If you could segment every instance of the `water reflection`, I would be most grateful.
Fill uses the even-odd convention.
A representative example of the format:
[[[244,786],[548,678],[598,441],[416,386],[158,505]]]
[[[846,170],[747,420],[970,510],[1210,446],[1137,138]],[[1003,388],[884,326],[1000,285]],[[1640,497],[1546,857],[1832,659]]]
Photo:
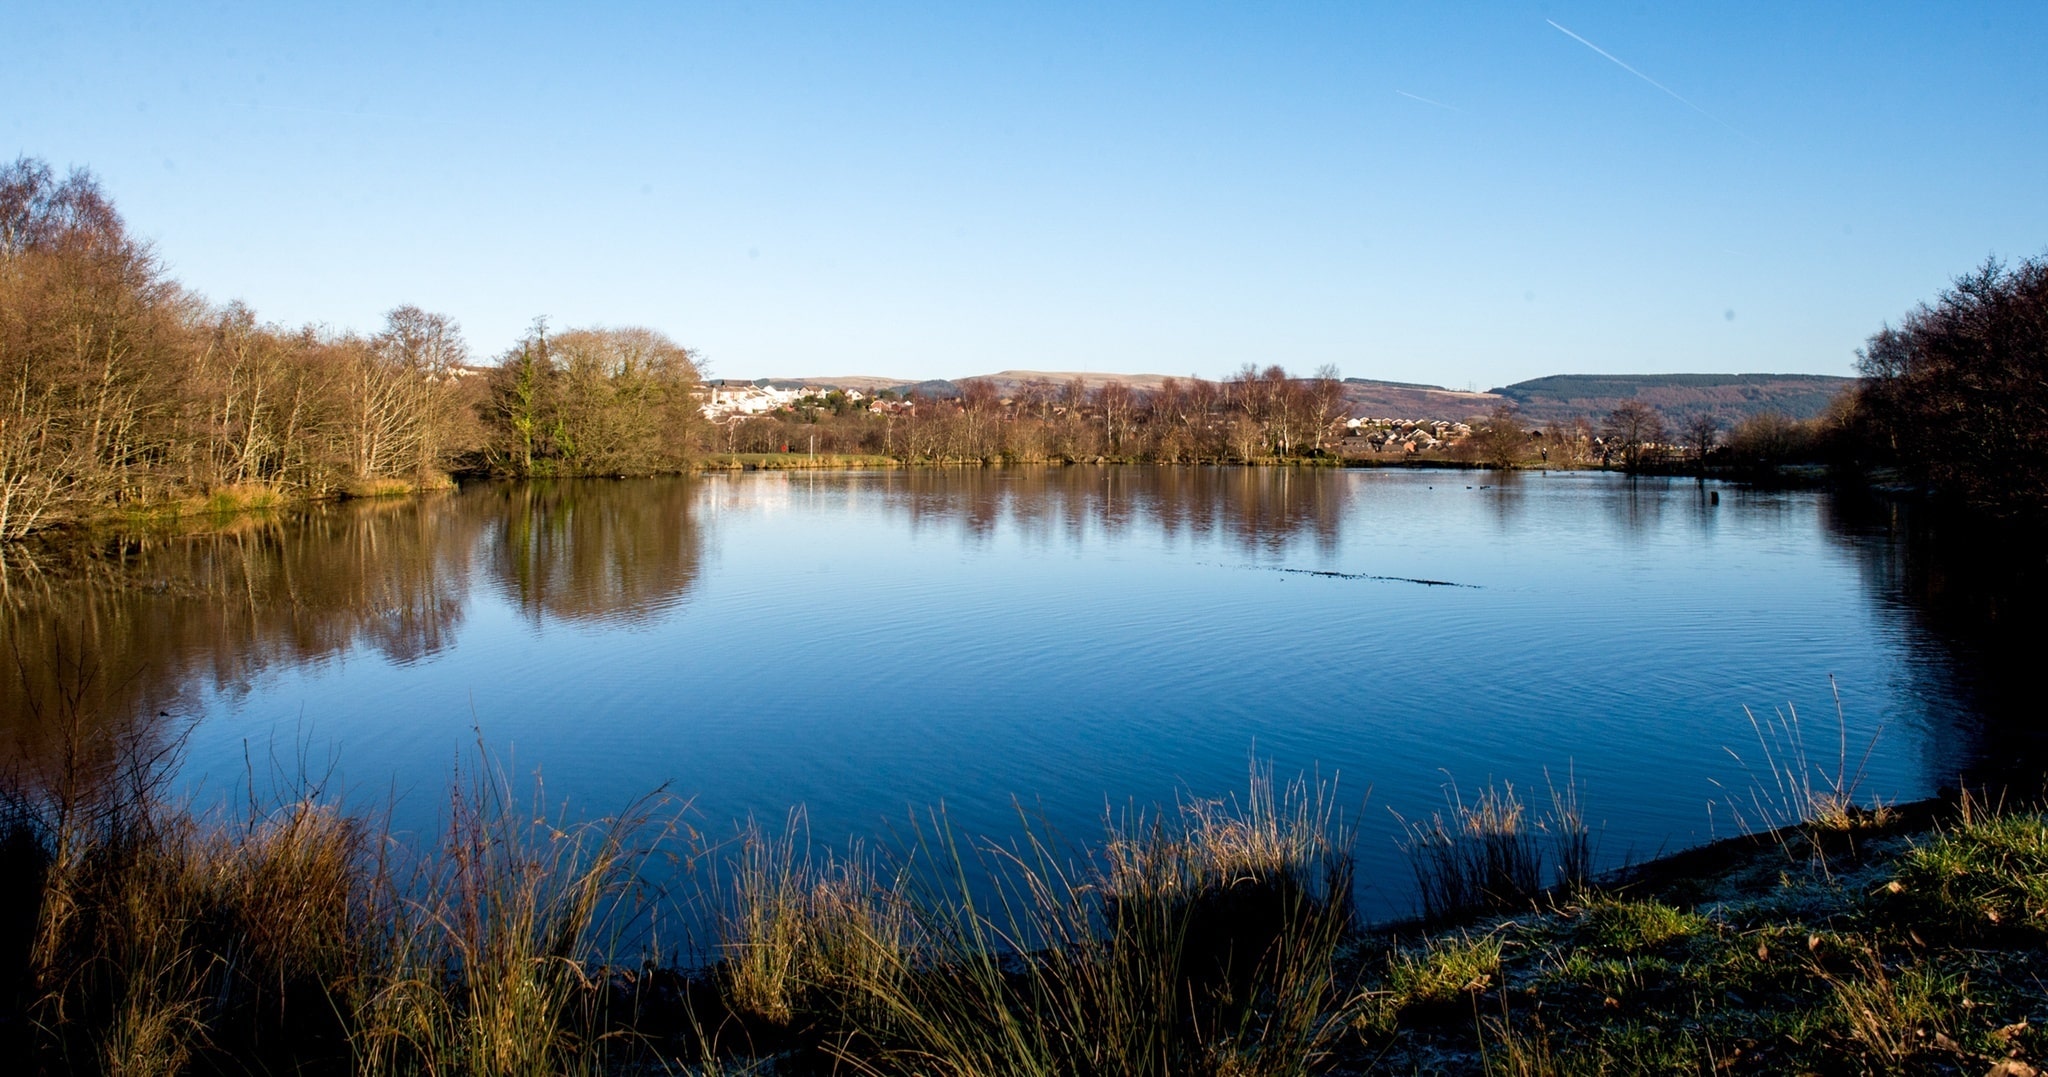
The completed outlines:
[[[550,620],[613,627],[653,624],[686,601],[702,572],[706,539],[698,518],[706,509],[758,513],[822,477],[782,474],[731,480],[482,484],[443,496],[324,504],[281,516],[240,518],[199,534],[127,534],[99,548],[71,544],[36,555],[15,549],[0,570],[0,625],[9,667],[0,682],[0,760],[12,769],[47,770],[61,753],[87,742],[104,755],[140,717],[196,717],[207,692],[231,699],[247,695],[265,672],[313,667],[361,651],[401,666],[433,661],[454,646],[479,585],[499,595],[536,627]],[[1278,469],[1147,469],[1078,467],[1062,469],[895,471],[860,477],[864,503],[917,529],[953,529],[968,543],[987,543],[1006,529],[1037,545],[1119,539],[1137,528],[1173,537],[1221,537],[1249,555],[1277,555],[1302,535],[1322,550],[1334,549],[1352,488],[1327,474]],[[835,489],[845,476],[824,476]]]
[[[1829,539],[1854,553],[1873,607],[1901,628],[1939,643],[1938,656],[1917,656],[1901,679],[1934,718],[1932,734],[1940,749],[1937,767],[1943,784],[2003,785],[2024,796],[2041,792],[2048,759],[2048,723],[2042,722],[2037,668],[2040,639],[2048,638],[2048,550],[2035,535],[1979,520],[1958,519],[1931,506],[1848,494],[1825,503]]]
[[[6,714],[25,715],[59,702],[79,712],[116,716],[178,707],[185,699],[192,677],[205,676],[224,688],[245,687],[250,674],[275,663],[309,663],[361,644],[399,662],[440,651],[461,618],[467,564],[460,547],[475,521],[441,511],[441,499],[316,509],[290,521],[245,519],[221,532],[187,537],[137,536],[57,562],[13,561],[0,618],[17,669],[0,687]],[[58,661],[67,650],[89,657],[80,664]]]
[[[0,599],[0,635],[6,640],[7,675],[0,677],[0,762],[33,773],[47,771],[64,752],[110,752],[137,718],[193,716],[201,690],[239,697],[266,671],[313,666],[362,650],[399,666],[431,661],[453,647],[480,576],[532,616],[614,624],[640,622],[680,603],[698,577],[703,539],[693,520],[689,482],[486,485],[451,494],[321,505],[280,517],[242,518],[206,534],[125,536],[100,549],[71,546],[36,557],[17,550],[7,563]]]
[[[537,624],[548,617],[599,624],[626,625],[648,623],[680,603],[689,592],[701,568],[703,539],[691,516],[696,492],[688,481],[594,482],[566,482],[492,485],[472,492],[466,500],[474,514],[492,517],[486,559],[495,585]]]
[[[231,730],[208,758],[234,765],[242,738],[310,709],[373,786],[392,769],[438,770],[481,720],[598,804],[671,782],[719,819],[809,802],[814,820],[854,828],[909,805],[947,802],[1000,828],[1010,792],[1067,804],[1085,823],[1109,796],[1171,799],[1177,781],[1205,795],[1234,787],[1253,743],[1292,764],[1341,768],[1401,809],[1429,809],[1441,766],[1468,780],[1572,764],[1627,815],[1641,849],[1706,836],[1700,803],[1742,736],[1741,706],[1767,707],[1843,673],[1863,727],[1895,719],[1880,765],[1901,789],[1994,772],[2039,774],[2044,735],[2023,673],[2047,606],[2041,554],[1887,504],[1610,475],[1349,472],[1281,469],[1075,467],[733,475],[691,480],[487,484],[424,500],[338,504],[197,536],[137,536],[8,570],[0,597],[0,752],[44,772],[91,728],[107,746],[139,716],[197,717]],[[1388,582],[1422,577],[1474,584],[1457,590]],[[1232,564],[1344,573],[1225,572]]]
[[[1036,544],[1086,541],[1091,532],[1112,540],[1137,529],[1156,532],[1168,540],[1196,536],[1225,535],[1246,554],[1276,554],[1303,537],[1325,552],[1336,548],[1344,515],[1352,504],[1354,486],[1329,472],[1284,468],[1152,468],[1079,466],[1064,468],[921,470],[885,472],[862,479],[889,511],[906,513],[913,528],[954,527],[966,540],[985,544],[1007,527]],[[786,478],[792,483],[816,482],[815,476],[799,475]]]

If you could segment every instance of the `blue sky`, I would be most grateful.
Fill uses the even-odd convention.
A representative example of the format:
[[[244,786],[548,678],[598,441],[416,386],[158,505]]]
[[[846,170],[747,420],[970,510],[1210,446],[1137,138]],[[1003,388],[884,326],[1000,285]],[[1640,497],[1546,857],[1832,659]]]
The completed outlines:
[[[558,326],[646,324],[700,351],[714,374],[960,376],[1009,368],[1225,375],[1247,361],[1478,389],[1558,372],[1780,371],[1848,374],[1863,338],[1992,253],[2012,260],[2048,251],[2048,4],[1524,4],[1387,6],[1356,3],[1081,5],[776,3],[558,6],[428,4],[336,6],[31,4],[8,13],[8,62],[0,67],[0,151],[91,168],[178,278],[213,300],[244,299],[268,320],[367,329],[404,302],[453,315],[482,358],[503,350],[536,315]]]

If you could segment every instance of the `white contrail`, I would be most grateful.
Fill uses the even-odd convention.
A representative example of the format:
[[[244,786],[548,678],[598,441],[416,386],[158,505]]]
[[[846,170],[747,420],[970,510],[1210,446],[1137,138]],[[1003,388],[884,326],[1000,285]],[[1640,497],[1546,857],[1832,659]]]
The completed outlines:
[[[1582,44],[1696,112],[1744,139],[1755,143],[1756,140],[1667,87],[1581,36],[1552,20],[1545,19],[1549,25]]]
[[[1448,104],[1402,90],[1394,90],[1399,95],[1423,103],[1456,112],[1463,112],[1464,110]]]

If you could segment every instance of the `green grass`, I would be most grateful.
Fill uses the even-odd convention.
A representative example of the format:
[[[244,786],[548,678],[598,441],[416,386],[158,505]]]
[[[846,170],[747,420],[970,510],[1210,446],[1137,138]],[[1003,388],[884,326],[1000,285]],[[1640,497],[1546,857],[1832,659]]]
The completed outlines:
[[[1919,926],[1964,939],[1984,939],[2003,935],[2048,936],[2048,819],[2039,814],[1997,814],[1971,819],[1933,833],[1930,839],[1916,844],[1899,859],[1895,880],[1873,896],[1879,909],[1901,926]]]
[[[1497,984],[1502,962],[1502,942],[1493,936],[1472,937],[1461,934],[1436,937],[1413,947],[1392,949],[1387,955],[1384,979],[1364,994],[1365,1004],[1359,1016],[1360,1027],[1384,1033],[1399,1027],[1403,1018],[1420,1010],[1441,1008],[1447,1004],[1467,1003]]]
[[[1654,900],[1637,901],[1605,899],[1590,904],[1581,918],[1585,940],[1592,945],[1626,953],[1633,953],[1657,948],[1675,940],[1689,938],[1707,929],[1708,921],[1698,914],[1681,910]]]
[[[2010,1058],[2038,1065],[2048,1042],[2037,1030],[2048,1010],[2048,942],[2039,930],[2048,818],[2033,810],[1988,813],[1967,802],[1950,809],[1938,827],[1907,837],[1866,827],[1856,858],[1795,857],[1768,839],[1713,867],[1710,879],[1648,870],[1631,874],[1628,892],[1604,893],[1596,885],[1562,908],[1526,907],[1452,931],[1401,941],[1368,938],[1360,950],[1383,954],[1384,972],[1362,957],[1368,1000],[1349,1059],[1375,1061],[1381,1072],[1594,1073],[1981,1073]]]

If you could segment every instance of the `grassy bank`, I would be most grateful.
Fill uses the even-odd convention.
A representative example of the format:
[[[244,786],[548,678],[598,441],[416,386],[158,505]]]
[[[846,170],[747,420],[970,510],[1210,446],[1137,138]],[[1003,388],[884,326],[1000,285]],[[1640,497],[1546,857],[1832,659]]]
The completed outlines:
[[[199,812],[165,801],[161,771],[126,755],[81,751],[61,779],[10,795],[0,840],[0,1047],[27,1072],[137,1074],[288,1072],[385,1074],[724,1073],[1014,1074],[1583,1073],[2021,1073],[2048,1048],[2048,817],[1959,799],[1885,811],[1817,801],[1813,820],[1602,878],[1586,878],[1588,839],[1568,791],[1538,820],[1506,791],[1490,791],[1404,829],[1427,918],[1392,926],[1359,925],[1351,912],[1353,835],[1323,787],[1276,785],[1260,771],[1239,797],[1122,814],[1086,847],[1070,847],[1029,823],[999,842],[953,834],[940,817],[891,852],[813,848],[798,818],[714,844],[689,839],[677,805],[651,800],[614,819],[573,827],[484,767],[453,785],[443,834],[421,847],[310,796],[235,812]],[[674,930],[703,924],[702,962],[680,961]]]
[[[887,469],[906,465],[887,455],[830,453],[815,454],[797,453],[741,453],[709,454],[699,459],[698,468],[705,471],[840,469]]]
[[[1380,1071],[1530,1074],[1673,1073],[2033,1073],[2048,1045],[2039,1028],[2048,1012],[2048,819],[2036,811],[1995,811],[1956,799],[1881,819],[1871,815],[1802,825],[1673,858],[1515,912],[1468,917],[1456,926],[1375,933],[1360,939],[1365,1026]]]
[[[420,493],[452,489],[456,482],[446,475],[430,480],[379,479],[348,484],[332,490],[314,492],[259,484],[246,484],[217,487],[202,495],[123,505],[87,518],[83,523],[87,529],[115,527],[136,531],[201,528],[224,525],[236,519],[324,501],[409,497]]]

